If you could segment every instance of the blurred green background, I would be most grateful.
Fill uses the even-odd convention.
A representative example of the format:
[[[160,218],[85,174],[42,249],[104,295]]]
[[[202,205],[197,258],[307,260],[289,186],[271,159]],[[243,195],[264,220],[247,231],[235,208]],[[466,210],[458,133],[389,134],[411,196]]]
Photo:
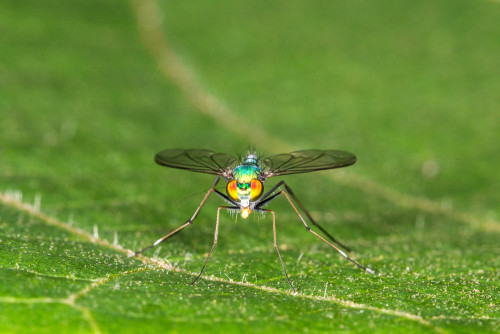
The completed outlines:
[[[246,332],[249,328],[261,332],[389,331],[394,332],[490,332],[499,331],[499,296],[500,106],[500,3],[496,1],[307,1],[241,2],[225,1],[27,1],[7,0],[0,3],[0,273],[0,332],[140,332]],[[205,148],[236,155],[255,145],[263,155],[310,148],[347,150],[356,154],[359,162],[348,169],[287,177],[294,191],[324,227],[355,250],[352,256],[378,272],[373,277],[362,273],[305,231],[285,201],[276,201],[278,239],[291,279],[300,294],[291,296],[272,244],[272,229],[269,216],[238,220],[228,215],[222,217],[219,241],[203,278],[194,288],[187,284],[201,268],[213,238],[215,212],[220,201],[211,199],[195,224],[165,244],[157,254],[181,271],[167,271],[129,257],[110,247],[48,223],[52,220],[64,223],[130,249],[139,249],[183,223],[193,212],[213,179],[209,176],[162,168],[153,163],[154,154],[165,148]],[[42,217],[10,200],[21,196],[24,203],[41,203]]]

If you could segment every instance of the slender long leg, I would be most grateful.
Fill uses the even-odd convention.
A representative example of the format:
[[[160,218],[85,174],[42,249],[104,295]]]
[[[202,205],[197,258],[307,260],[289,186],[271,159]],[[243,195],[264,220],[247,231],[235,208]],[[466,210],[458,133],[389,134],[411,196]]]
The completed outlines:
[[[220,179],[220,176],[217,176],[214,182],[209,190],[208,190],[203,199],[194,213],[191,218],[184,223],[184,224],[179,227],[156,241],[151,245],[134,253],[130,256],[134,256],[143,253],[143,252],[152,248],[156,246],[167,239],[173,235],[177,233],[192,223],[197,216],[201,210],[201,209],[211,194],[215,191],[216,191],[215,188],[218,183]]]
[[[290,196],[286,191],[282,190],[281,191],[280,193],[284,195],[304,225],[307,231],[308,231],[326,243],[330,246],[335,249],[345,258],[354,264],[358,267],[372,274],[374,274],[373,270],[362,265],[357,262],[351,258],[344,252],[339,248],[329,241],[314,231],[310,229],[310,228],[304,219],[300,214],[293,202],[291,201]]]
[[[287,191],[292,197],[301,209],[306,215],[313,225],[314,225],[319,229],[333,242],[348,251],[351,251],[352,249],[344,244],[337,240],[331,235],[321,226],[314,220],[308,211],[301,202],[296,196],[290,187],[285,183],[284,184],[284,185]]]
[[[275,212],[271,210],[261,210],[267,212],[268,212],[272,214],[273,222],[273,229],[274,245],[279,257],[283,270],[283,271],[290,286],[292,290],[296,293],[296,291],[291,282],[286,271],[284,263],[278,247],[277,241],[276,230],[275,216]]]
[[[200,272],[196,278],[192,281],[191,285],[194,285],[198,280],[201,276],[206,267],[206,266],[214,248],[217,242],[219,225],[220,215],[220,210],[222,209],[226,209],[226,210],[230,209],[234,209],[235,208],[225,207],[219,207],[217,211],[216,225],[215,227],[214,240],[211,248],[208,254],[204,264]]]
[[[279,196],[279,193],[271,196],[279,187],[283,185],[287,191],[294,200],[305,214],[312,224],[322,231],[332,242],[348,251],[351,251],[351,248],[342,243],[336,239],[329,233],[320,225],[315,221],[308,211],[296,196],[292,190],[284,181],[280,181],[280,182],[276,184],[273,188],[264,195],[260,201],[257,206],[259,207],[264,206],[271,201],[276,197]]]

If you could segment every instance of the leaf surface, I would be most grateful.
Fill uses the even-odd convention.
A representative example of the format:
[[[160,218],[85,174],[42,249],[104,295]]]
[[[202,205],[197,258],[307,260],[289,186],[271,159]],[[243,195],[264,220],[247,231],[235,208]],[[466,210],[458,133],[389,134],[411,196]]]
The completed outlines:
[[[500,331],[498,245],[500,230],[498,203],[500,199],[498,135],[500,30],[496,22],[500,11],[498,2],[453,1],[408,3],[322,2],[208,2],[204,3],[136,1],[131,4],[117,1],[6,1],[0,3],[2,43],[0,60],[0,332],[74,333],[191,332],[357,332],[488,333]],[[193,213],[213,181],[212,176],[164,168],[153,163],[154,154],[168,148],[204,148],[233,155],[244,154],[251,144],[264,156],[306,149],[337,149],[352,152],[359,158],[355,165],[344,169],[285,177],[289,186],[325,229],[355,250],[349,255],[377,272],[373,275],[363,273],[307,231],[284,199],[276,199],[267,207],[276,211],[278,242],[289,276],[299,294],[291,294],[273,245],[271,215],[253,215],[245,220],[222,213],[218,242],[200,282],[190,285],[202,267],[213,240],[218,198],[210,198],[194,224],[158,247],[134,258],[129,255],[183,224]],[[266,181],[266,190],[280,179]]]

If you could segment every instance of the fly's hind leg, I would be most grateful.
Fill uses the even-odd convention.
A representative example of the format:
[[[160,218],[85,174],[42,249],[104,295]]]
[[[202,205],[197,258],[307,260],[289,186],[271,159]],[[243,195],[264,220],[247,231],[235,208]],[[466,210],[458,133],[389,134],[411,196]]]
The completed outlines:
[[[337,251],[345,258],[360,268],[368,272],[374,274],[373,270],[362,265],[348,256],[344,251],[339,248],[339,246],[348,249],[347,247],[340,243],[324,230],[319,224],[314,221],[308,212],[294,194],[289,186],[283,181],[281,181],[264,195],[257,205],[255,210],[262,211],[269,211],[261,208],[283,194],[287,200],[303,224],[307,231],[308,231]],[[292,198],[305,213],[312,223],[322,231],[331,241],[326,239],[310,228],[292,200]],[[281,190],[274,194],[273,194],[282,184],[286,190]]]
[[[318,223],[316,222],[302,203],[301,203],[292,190],[284,181],[280,181],[270,190],[266,194],[262,196],[257,205],[258,208],[262,208],[277,197],[281,195],[281,191],[274,194],[275,190],[276,192],[280,186],[284,186],[288,194],[292,197],[295,202],[304,213],[311,223],[315,226],[335,244],[340,247],[344,248],[347,251],[351,251],[351,248],[342,243],[335,238]]]
[[[336,250],[346,259],[354,264],[358,267],[372,274],[374,274],[373,270],[362,265],[353,259],[349,257],[346,253],[329,241],[310,228],[290,198],[290,196],[286,191],[282,190],[278,193],[284,195],[304,225],[307,231],[308,231]],[[285,185],[288,190],[290,188]]]

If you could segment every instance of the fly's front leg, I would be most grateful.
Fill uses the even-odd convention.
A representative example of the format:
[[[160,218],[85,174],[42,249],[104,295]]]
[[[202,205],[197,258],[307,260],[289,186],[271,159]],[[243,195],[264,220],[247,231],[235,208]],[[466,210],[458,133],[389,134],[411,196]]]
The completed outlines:
[[[220,210],[222,209],[231,210],[229,209],[234,209],[234,207],[219,207],[217,211],[216,225],[215,227],[214,240],[211,248],[208,254],[204,264],[200,272],[196,278],[195,278],[191,284],[192,285],[194,285],[198,280],[201,276],[206,267],[206,266],[214,248],[217,242],[219,226],[220,214]]]
[[[270,213],[272,214],[273,224],[273,229],[274,245],[279,257],[283,270],[284,273],[289,284],[291,289],[296,293],[296,291],[291,282],[286,271],[284,263],[278,247],[277,240],[276,229],[275,216],[275,212],[271,210],[261,210],[261,211]]]

